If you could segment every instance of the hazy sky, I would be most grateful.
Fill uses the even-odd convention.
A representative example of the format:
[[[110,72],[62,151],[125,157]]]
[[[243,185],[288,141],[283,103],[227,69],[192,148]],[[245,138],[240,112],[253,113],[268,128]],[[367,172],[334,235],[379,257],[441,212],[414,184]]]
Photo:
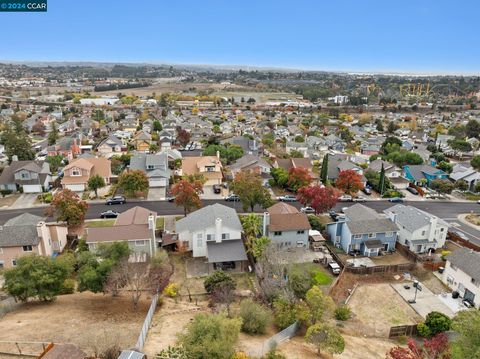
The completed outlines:
[[[150,61],[174,63],[269,66],[323,70],[475,73],[480,75],[480,31],[478,25],[480,0],[328,0],[254,0],[193,0],[189,1],[175,0],[48,0],[48,13],[0,13],[0,60],[30,60],[131,62]]]

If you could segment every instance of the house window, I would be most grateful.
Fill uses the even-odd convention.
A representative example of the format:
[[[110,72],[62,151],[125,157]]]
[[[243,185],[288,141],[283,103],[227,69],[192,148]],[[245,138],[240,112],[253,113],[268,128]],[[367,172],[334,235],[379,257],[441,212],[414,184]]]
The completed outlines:
[[[354,237],[354,239],[361,239],[362,238],[362,234],[355,234]]]
[[[282,231],[274,231],[274,236],[281,236],[282,235]]]
[[[21,174],[21,178],[24,179],[28,179],[29,177],[28,173],[22,172]]]
[[[369,233],[368,236],[368,238],[376,238],[376,233]]]
[[[306,232],[303,230],[299,230],[298,229],[297,234],[303,234]]]
[[[449,276],[447,276],[447,283],[451,284],[451,286],[454,282],[454,281],[453,277]]]
[[[444,228],[442,228],[441,227],[440,232],[444,232]]]
[[[12,262],[12,266],[14,266],[14,268],[17,264],[16,259],[13,259]]]
[[[23,251],[26,252],[31,252],[33,250],[32,245],[26,245],[24,246],[23,247]]]
[[[135,246],[145,246],[145,240],[138,240],[136,241],[135,242]]]
[[[478,281],[473,278],[471,278],[471,283],[478,287],[480,286],[480,281]]]
[[[385,235],[385,237],[392,237],[393,236],[393,232],[386,232]]]
[[[203,245],[203,239],[201,238],[197,238],[197,247],[202,247]]]
[[[214,172],[215,170],[215,166],[205,166],[205,171],[208,172]]]
[[[230,239],[229,233],[222,233],[222,240],[226,240]]]
[[[215,235],[213,234],[207,234],[207,241],[211,241],[215,240]]]
[[[422,231],[422,235],[423,237],[426,233],[426,231]]]
[[[73,168],[71,171],[71,175],[74,176],[81,176],[81,171],[77,168]]]

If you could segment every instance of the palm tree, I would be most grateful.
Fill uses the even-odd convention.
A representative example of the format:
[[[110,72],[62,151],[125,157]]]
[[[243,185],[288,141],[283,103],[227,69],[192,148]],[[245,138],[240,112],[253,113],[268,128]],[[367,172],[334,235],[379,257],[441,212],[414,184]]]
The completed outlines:
[[[252,237],[257,237],[261,234],[261,230],[262,220],[260,216],[256,214],[252,213],[247,215],[242,218],[242,224],[244,233],[247,239],[251,238]]]

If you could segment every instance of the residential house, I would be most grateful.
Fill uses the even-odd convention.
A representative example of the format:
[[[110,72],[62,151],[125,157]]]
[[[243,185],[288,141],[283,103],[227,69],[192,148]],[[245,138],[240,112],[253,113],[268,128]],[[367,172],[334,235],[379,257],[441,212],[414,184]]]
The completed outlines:
[[[149,180],[149,187],[154,188],[160,187],[165,189],[169,186],[170,172],[168,165],[168,157],[167,153],[149,154],[139,153],[131,157],[129,170],[140,170],[146,173]]]
[[[458,292],[463,299],[469,302],[476,308],[480,308],[480,253],[466,248],[461,248],[454,251],[446,257],[446,263],[444,271],[442,275],[442,281],[452,289]]]
[[[11,164],[4,169],[0,176],[0,189],[5,190],[10,190],[14,192],[21,190],[25,193],[40,193],[50,188],[50,184],[52,181],[49,162],[36,160],[18,161],[17,156],[13,155]]]
[[[212,186],[216,184],[221,184],[223,177],[222,170],[222,166],[219,153],[217,153],[217,156],[204,156],[184,157],[182,160],[182,166],[179,175],[191,175],[200,174],[204,176],[206,180],[204,186]]]
[[[402,204],[398,204],[383,211],[398,227],[397,241],[401,244],[407,247],[411,251],[417,253],[423,253],[443,247],[445,243],[449,225],[443,220],[431,214],[411,206],[407,206]]]
[[[157,213],[148,209],[138,206],[136,206],[122,213],[117,217],[113,226],[88,228],[86,230],[86,243],[91,251],[97,250],[99,244],[116,242],[120,241],[127,242],[131,252],[129,260],[132,262],[145,262],[154,256],[157,250],[158,244],[155,234],[156,226]]]
[[[133,138],[131,142],[137,151],[142,152],[144,152],[148,153],[150,149],[150,145],[152,144],[152,138],[150,134],[144,131],[139,131]]]
[[[67,243],[67,239],[68,229],[66,225],[57,223],[45,223],[44,218],[27,213],[22,214],[7,221],[4,225],[0,227],[0,268],[11,268],[16,266],[16,261],[19,257],[30,254],[36,254],[46,256],[52,256],[53,254],[62,252]]]
[[[70,161],[74,158],[81,153],[80,142],[76,137],[66,136],[59,139],[56,144],[47,147],[48,156],[53,156],[60,155],[66,158]]]
[[[448,143],[448,141],[455,139],[455,136],[451,135],[438,134],[436,138],[435,145],[439,148],[443,150],[449,149],[450,147]]]
[[[403,174],[405,178],[416,185],[423,185],[425,182],[428,186],[431,181],[438,179],[448,179],[449,175],[443,171],[434,167],[430,165],[405,165],[403,168]]]
[[[362,182],[365,187],[367,180],[364,175],[364,171],[362,167],[351,161],[350,160],[350,156],[346,154],[332,154],[334,155],[329,155],[328,160],[328,168],[327,175],[329,181],[334,182],[336,181],[341,171],[352,170],[361,175],[362,177]]]
[[[236,161],[231,165],[229,167],[231,174],[232,179],[240,172],[245,172],[249,171],[253,173],[257,174],[265,178],[270,178],[271,165],[266,161],[262,158],[256,155],[248,154],[243,156]]]
[[[176,231],[178,234],[178,240],[187,248],[191,251],[194,258],[205,258],[205,261],[208,265],[209,270],[222,269],[231,269],[237,271],[244,271],[248,269],[248,262],[242,238],[242,226],[235,210],[232,208],[219,204],[214,204],[202,208],[177,221],[176,224]]]
[[[288,141],[286,144],[286,151],[289,155],[292,151],[295,151],[300,152],[303,156],[304,157],[308,157],[308,146],[306,142],[302,142]]]
[[[341,248],[348,253],[353,251],[357,251],[363,255],[368,256],[377,256],[382,251],[388,252],[394,250],[397,236],[398,228],[396,224],[389,219],[370,208],[360,204],[356,204],[344,210],[345,215],[345,219],[332,223],[327,224],[327,232],[332,243],[337,247]]]
[[[112,177],[110,160],[102,157],[96,158],[89,157],[87,158],[79,158],[69,163],[64,169],[64,176],[61,181],[62,186],[73,191],[81,192],[87,189],[87,183],[90,178],[95,175],[98,175],[102,177],[107,185],[110,184],[110,178]]]
[[[286,159],[276,158],[273,164],[273,168],[284,168],[287,172],[294,168],[303,168],[307,169],[310,175],[314,180],[314,181],[318,181],[319,177],[319,173],[313,171],[313,166],[311,160],[307,158],[290,158]]]
[[[256,140],[253,140],[248,137],[244,136],[238,136],[230,138],[221,141],[222,145],[228,143],[234,145],[240,146],[243,150],[245,154],[249,154],[258,155],[262,152],[261,151]]]
[[[402,173],[402,170],[391,163],[387,161],[385,161],[381,159],[377,159],[369,163],[368,170],[371,170],[375,172],[380,172],[381,170],[382,164],[385,172],[385,176],[390,179],[397,178],[401,177]]]
[[[262,234],[270,239],[279,249],[296,248],[294,247],[308,249],[308,234],[311,227],[306,214],[300,212],[294,207],[286,203],[279,202],[267,209],[263,216]]]
[[[480,181],[480,173],[478,172],[469,165],[459,163],[454,165],[452,171],[449,176],[451,180],[455,181],[464,180],[468,185],[468,191],[474,191],[476,186]]]
[[[127,148],[121,139],[112,134],[111,134],[98,145],[97,150],[99,155],[103,157],[109,158],[114,155],[119,155],[125,153],[127,150]]]

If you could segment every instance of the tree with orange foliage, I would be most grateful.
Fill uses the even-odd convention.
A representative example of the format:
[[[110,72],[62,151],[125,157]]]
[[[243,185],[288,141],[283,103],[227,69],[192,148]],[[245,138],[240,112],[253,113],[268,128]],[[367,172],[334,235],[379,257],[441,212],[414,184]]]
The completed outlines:
[[[417,344],[414,340],[410,339],[407,348],[401,347],[394,347],[388,352],[386,358],[389,359],[449,359],[451,358],[449,341],[447,335],[443,333],[439,333],[430,339],[424,339],[423,345]]]
[[[175,204],[179,206],[183,206],[185,217],[193,209],[201,207],[201,202],[199,194],[202,190],[203,186],[200,181],[191,182],[186,179],[182,179],[173,186],[172,185],[171,192],[174,197],[175,195]]]
[[[302,167],[298,167],[296,168],[291,168],[289,171],[288,184],[289,188],[293,189],[296,193],[300,188],[304,187],[309,186],[313,179],[310,174],[308,170],[308,169]]]
[[[46,215],[51,216],[55,216],[57,221],[66,222],[68,226],[77,226],[83,224],[88,207],[87,202],[80,199],[80,197],[74,192],[68,189],[63,189],[55,194],[49,208],[46,209]]]
[[[310,206],[315,210],[315,214],[324,213],[332,209],[336,205],[338,198],[338,191],[331,186],[324,187],[319,185],[314,185],[316,186],[303,187],[298,190],[298,198],[299,202],[306,206]]]
[[[346,170],[340,172],[335,184],[337,188],[343,190],[347,194],[351,195],[355,193],[364,188],[362,181],[362,176],[353,170]]]

